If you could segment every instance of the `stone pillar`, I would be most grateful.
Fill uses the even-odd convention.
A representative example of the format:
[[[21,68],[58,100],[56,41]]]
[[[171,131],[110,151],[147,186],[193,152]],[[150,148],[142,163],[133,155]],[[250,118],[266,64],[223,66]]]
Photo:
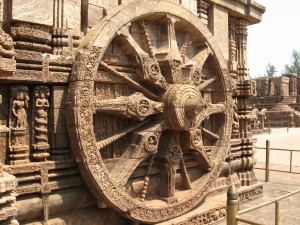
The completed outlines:
[[[83,35],[81,31],[82,26],[81,19],[81,10],[85,11],[81,7],[81,0],[54,0],[54,21],[53,38],[52,42],[53,46],[53,55],[62,55],[66,56],[71,55],[74,50],[79,46],[80,40]]]
[[[296,79],[297,79],[297,95],[300,95],[300,78],[298,75]]]
[[[297,95],[297,89],[298,91],[297,82],[297,74],[291,73],[289,74],[284,74],[281,76],[288,77],[289,79],[289,96],[293,96]]]
[[[206,2],[202,0],[197,0],[197,12],[199,16],[199,17],[204,24],[208,25],[208,8],[210,5]]]
[[[248,74],[247,55],[247,21],[246,21],[242,19],[237,19],[236,22],[236,38],[237,52],[238,68],[237,66],[238,72],[238,74],[241,81],[248,79],[249,79]]]
[[[280,81],[280,92],[281,96],[289,96],[289,85],[290,81],[289,77],[288,77],[283,76],[278,79],[280,79],[279,83]]]
[[[235,46],[236,48],[237,74],[236,84],[236,88],[232,94],[237,98],[238,106],[239,129],[240,141],[240,148],[241,154],[239,158],[242,163],[237,172],[241,183],[241,185],[251,185],[257,182],[253,169],[255,163],[254,154],[253,144],[254,142],[252,138],[251,123],[252,116],[250,115],[252,107],[249,103],[249,97],[256,95],[256,86],[254,80],[250,80],[248,75],[247,56],[247,21],[243,19],[238,18],[234,20],[231,20],[230,25],[231,34],[230,35],[231,43],[230,41],[232,61],[235,59],[234,56]],[[229,61],[229,65],[233,68],[233,63]],[[260,87],[265,88],[268,90],[268,84],[267,87]],[[230,69],[233,71],[232,74],[234,74],[234,70]],[[266,93],[260,93],[264,95]]]
[[[66,122],[67,116],[65,113],[65,104],[67,95],[68,87],[66,86],[58,86],[54,85],[50,96],[52,105],[51,104],[49,109],[50,113],[49,130],[50,136],[49,143],[51,147],[51,160],[64,160],[72,158],[69,145],[69,140],[67,131],[66,126]]]
[[[228,60],[229,58],[229,52],[228,23],[228,12],[225,8],[215,4],[214,4],[209,7],[209,14],[208,27],[212,34],[213,34],[215,39],[219,45],[225,59]]]
[[[229,54],[228,67],[231,78],[233,92],[235,92],[237,88],[238,75],[237,66],[237,57],[236,38],[236,19],[232,17],[230,17],[229,20]]]

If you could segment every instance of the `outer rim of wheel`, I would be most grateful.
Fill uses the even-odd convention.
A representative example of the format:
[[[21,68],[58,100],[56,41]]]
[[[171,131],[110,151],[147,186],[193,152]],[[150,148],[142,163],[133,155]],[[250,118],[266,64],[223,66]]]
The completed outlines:
[[[230,140],[232,121],[232,101],[230,80],[227,69],[227,65],[217,44],[206,26],[201,22],[199,18],[182,6],[166,0],[161,1],[155,0],[141,0],[131,4],[120,6],[113,12],[102,19],[84,38],[76,56],[72,71],[68,100],[68,130],[75,157],[81,172],[86,183],[98,201],[104,200],[114,209],[122,213],[131,219],[148,223],[152,223],[164,221],[186,213],[196,206],[208,192],[212,184],[218,177],[230,146]],[[119,185],[114,182],[106,168],[96,145],[96,141],[93,124],[93,98],[94,76],[103,55],[106,49],[118,30],[131,21],[143,16],[155,13],[170,14],[188,22],[203,35],[214,54],[222,76],[226,95],[225,99],[226,103],[226,114],[225,133],[226,137],[221,145],[225,147],[217,157],[215,165],[203,184],[199,185],[193,190],[192,194],[182,201],[160,208],[150,207],[141,202],[136,201],[124,191]]]

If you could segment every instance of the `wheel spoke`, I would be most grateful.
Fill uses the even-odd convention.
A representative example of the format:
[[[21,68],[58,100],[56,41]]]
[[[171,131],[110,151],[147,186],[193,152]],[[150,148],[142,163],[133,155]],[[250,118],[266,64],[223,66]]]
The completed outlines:
[[[181,48],[180,47],[180,52],[181,56],[184,56],[186,54],[186,50],[190,39],[190,33],[188,32],[187,31],[184,35],[184,42]]]
[[[145,124],[149,122],[149,120],[146,120],[136,125],[134,125],[114,135],[106,139],[102,140],[98,142],[97,143],[98,150],[100,150],[112,143],[123,137],[133,131],[137,129]]]
[[[127,181],[133,172],[142,161],[146,159],[150,154],[156,154],[160,136],[163,129],[163,124],[157,123],[148,127],[142,130],[133,132],[133,137],[131,143],[127,148],[122,156],[118,159],[118,163],[115,166],[110,172],[112,176],[116,181],[122,185],[125,185]]]
[[[202,113],[199,114],[200,119],[198,120],[201,122],[211,115],[213,114],[224,113],[225,111],[225,103],[211,104],[213,103],[208,103],[207,102],[206,107],[202,112]]]
[[[202,132],[203,135],[210,139],[215,140],[219,140],[220,136],[219,138],[219,135],[215,134],[212,132],[204,128],[201,128]]]
[[[216,77],[212,78],[209,78],[211,79],[206,80],[197,87],[198,90],[201,91],[206,87],[212,83],[216,80]]]
[[[119,97],[115,99],[105,100],[98,100],[96,96],[94,99],[94,105],[95,111],[105,113],[116,115],[121,115],[130,118],[136,119],[141,121],[151,115],[163,112],[163,103],[159,103],[146,98],[142,93],[136,93],[129,96],[125,96]]]
[[[207,59],[212,53],[211,49],[206,44],[201,50],[201,51],[196,54],[191,60],[190,64],[196,64],[198,68],[199,68],[201,72],[202,71],[204,64],[205,63]]]
[[[150,57],[148,53],[143,50],[140,46],[135,40],[129,32],[129,26],[125,26],[127,27],[122,28],[120,32],[118,33],[120,37],[122,37],[126,40],[122,45],[126,52],[130,53],[131,54],[133,50],[138,56],[140,63],[139,72],[139,76],[140,80],[147,82],[154,85],[155,86],[165,90],[168,88],[168,85],[161,73],[160,69],[159,64],[155,59],[153,52],[152,47],[149,47],[152,57]],[[150,39],[147,44],[150,45]],[[149,38],[149,34],[147,37]],[[146,25],[142,26],[143,27]]]
[[[160,64],[165,76],[168,83],[176,83],[181,82],[181,75],[182,61],[181,54],[178,48],[176,36],[175,25],[177,19],[172,17],[173,16],[167,16],[167,25],[166,23],[167,32],[168,33],[163,36],[167,39],[162,41],[166,44],[155,54],[157,59]]]
[[[154,154],[150,155],[152,156],[149,156],[148,162],[147,169],[144,180],[144,184],[142,192],[141,191],[140,201],[144,202],[145,200],[146,195],[149,183],[149,177],[154,158]]]
[[[153,59],[155,59],[155,56],[153,48],[151,42],[150,36],[147,30],[146,25],[144,19],[140,24],[144,34],[146,38],[147,48],[148,46],[149,52],[149,56]]]
[[[165,200],[169,201],[173,201],[172,197],[174,196],[175,190],[175,180],[176,172],[179,167],[180,162],[182,158],[182,152],[181,147],[179,141],[179,132],[173,131],[166,131],[160,143],[159,148],[158,160],[160,161],[159,166],[160,166],[161,184],[162,185],[160,194]]]
[[[183,184],[186,189],[191,189],[192,187],[190,179],[187,172],[186,166],[184,160],[184,158],[182,157],[180,162],[180,166],[182,171]]]
[[[197,159],[200,163],[200,167],[205,170],[211,168],[211,163],[209,158],[205,150],[204,149],[202,138],[202,133],[200,129],[195,129],[197,128],[186,131],[183,131],[180,136],[181,143],[182,145],[182,149],[186,151],[190,151],[191,150],[195,152],[197,157]]]
[[[152,99],[157,99],[158,97],[147,89],[142,86],[141,85],[130,78],[124,75],[116,70],[112,67],[108,65],[104,62],[102,60],[101,65],[103,67],[108,71],[112,73],[128,83],[131,86],[141,92],[146,96]]]
[[[209,47],[205,44],[197,54],[190,60],[186,63],[185,64],[183,68],[184,69],[187,76],[186,81],[188,78],[188,82],[197,86],[199,90],[201,90],[211,83],[216,79],[214,78],[207,80],[202,81],[203,71],[203,66],[207,59],[212,53]],[[188,43],[185,43],[182,47],[181,51],[183,51],[184,52],[186,47],[184,46]]]

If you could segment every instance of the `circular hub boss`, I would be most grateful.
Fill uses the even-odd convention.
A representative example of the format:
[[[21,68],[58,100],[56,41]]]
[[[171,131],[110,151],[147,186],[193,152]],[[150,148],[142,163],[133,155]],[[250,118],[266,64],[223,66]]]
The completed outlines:
[[[83,41],[76,57],[72,72],[68,105],[68,128],[72,147],[82,175],[90,189],[99,202],[104,202],[130,219],[147,223],[154,223],[170,219],[183,214],[195,207],[206,195],[219,174],[229,148],[232,120],[232,102],[229,78],[226,64],[211,34],[196,16],[181,6],[170,1],[142,0],[120,7],[105,17],[94,27],[89,32]]]

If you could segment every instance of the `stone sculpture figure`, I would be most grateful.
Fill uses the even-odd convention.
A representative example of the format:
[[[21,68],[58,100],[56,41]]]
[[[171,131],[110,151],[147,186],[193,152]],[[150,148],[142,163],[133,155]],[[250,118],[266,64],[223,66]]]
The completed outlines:
[[[37,86],[34,91],[35,99],[34,108],[35,106],[34,123],[34,131],[35,133],[34,138],[34,142],[33,146],[34,150],[37,150],[33,153],[33,157],[37,160],[45,160],[49,155],[49,153],[45,152],[45,151],[49,149],[48,138],[47,136],[48,132],[47,128],[48,124],[48,113],[49,103],[48,98],[50,95],[50,91],[48,87],[44,86],[40,85],[42,86]]]
[[[11,91],[12,96],[11,107],[11,143],[9,147],[9,151],[8,160],[11,165],[15,165],[19,164],[28,163],[29,161],[29,148],[27,142],[26,134],[27,130],[27,114],[29,97],[28,92],[28,87],[26,86],[17,85],[12,87],[12,93]]]
[[[28,92],[28,88],[25,86],[18,86],[13,89],[13,98],[11,112],[12,110],[13,120],[13,129],[25,130],[26,126],[27,113],[26,111],[28,108],[28,103],[29,99]]]

